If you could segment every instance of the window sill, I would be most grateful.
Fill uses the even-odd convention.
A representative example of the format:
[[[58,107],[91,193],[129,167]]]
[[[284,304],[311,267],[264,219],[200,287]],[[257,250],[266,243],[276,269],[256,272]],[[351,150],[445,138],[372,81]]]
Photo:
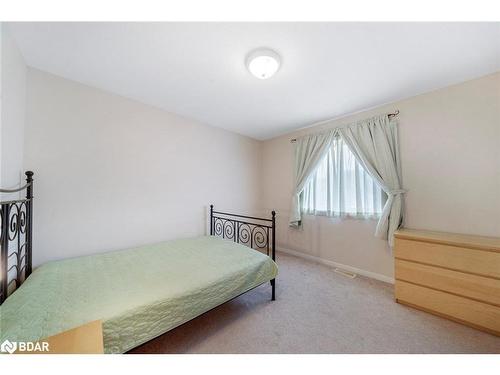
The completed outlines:
[[[303,215],[316,217],[325,217],[335,219],[339,219],[362,220],[373,220],[377,221],[381,218],[381,214],[364,214],[342,213],[335,213],[331,214],[326,212],[313,212],[315,213],[307,212],[302,212]]]

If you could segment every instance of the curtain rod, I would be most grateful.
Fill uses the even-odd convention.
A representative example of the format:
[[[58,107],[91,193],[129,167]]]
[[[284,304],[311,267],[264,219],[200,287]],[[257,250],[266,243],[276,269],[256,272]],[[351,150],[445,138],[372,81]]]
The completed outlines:
[[[390,113],[389,112],[388,117],[395,117],[399,115],[400,111],[398,110],[397,109],[394,113]],[[297,140],[298,139],[294,138],[290,140],[291,143],[295,143]]]

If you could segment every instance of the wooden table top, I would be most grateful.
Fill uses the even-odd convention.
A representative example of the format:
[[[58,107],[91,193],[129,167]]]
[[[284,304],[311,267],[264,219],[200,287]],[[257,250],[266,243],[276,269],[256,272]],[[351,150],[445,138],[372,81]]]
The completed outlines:
[[[98,320],[83,325],[46,338],[38,341],[42,346],[44,342],[48,342],[48,351],[37,350],[33,351],[16,351],[17,354],[101,354],[104,352],[103,343],[102,321]]]
[[[406,228],[398,229],[394,234],[395,238],[414,240],[462,247],[466,247],[483,250],[498,252],[500,252],[500,238],[472,235],[451,233],[412,229]]]

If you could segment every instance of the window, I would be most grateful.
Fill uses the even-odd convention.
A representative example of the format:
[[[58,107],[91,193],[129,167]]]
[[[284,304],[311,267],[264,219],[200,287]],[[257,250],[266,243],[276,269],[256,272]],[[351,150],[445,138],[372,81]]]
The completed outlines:
[[[317,169],[304,189],[301,200],[302,212],[307,214],[333,216],[345,216],[365,218],[376,218],[380,216],[387,197],[380,187],[364,169],[344,142],[341,137],[337,137],[325,158],[320,163]]]

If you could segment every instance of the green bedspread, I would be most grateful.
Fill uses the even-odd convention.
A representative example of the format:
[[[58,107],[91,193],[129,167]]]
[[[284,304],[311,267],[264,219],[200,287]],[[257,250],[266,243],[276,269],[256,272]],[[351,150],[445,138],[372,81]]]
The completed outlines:
[[[214,237],[204,236],[196,238],[177,240],[126,250],[58,261],[50,262],[36,269],[23,285],[10,296],[0,308],[0,343],[7,339],[14,341],[34,341],[98,319],[103,321],[105,353],[122,353],[147,341],[258,285],[274,278],[277,274],[277,266],[269,257],[247,247]]]

